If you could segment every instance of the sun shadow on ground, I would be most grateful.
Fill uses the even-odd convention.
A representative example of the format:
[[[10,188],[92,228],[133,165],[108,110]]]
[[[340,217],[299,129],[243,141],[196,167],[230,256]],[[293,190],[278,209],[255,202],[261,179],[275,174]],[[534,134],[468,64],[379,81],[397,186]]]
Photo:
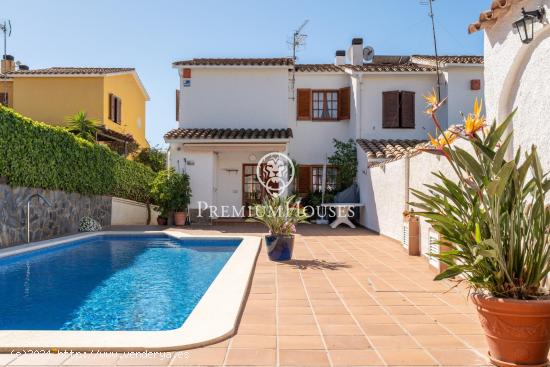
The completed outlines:
[[[309,269],[320,270],[338,270],[344,268],[350,268],[351,266],[343,262],[334,262],[316,259],[310,260],[301,260],[293,259],[295,260],[284,261],[278,262],[281,264],[291,266],[296,269],[305,270]]]

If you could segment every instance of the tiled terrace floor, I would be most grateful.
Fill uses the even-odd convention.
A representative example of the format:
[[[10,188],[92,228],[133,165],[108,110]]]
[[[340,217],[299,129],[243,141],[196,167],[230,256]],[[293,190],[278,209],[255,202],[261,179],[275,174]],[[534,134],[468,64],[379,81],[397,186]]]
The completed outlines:
[[[237,334],[231,338],[218,344],[169,356],[165,355],[149,358],[126,355],[80,356],[76,355],[22,356],[16,359],[9,355],[0,355],[0,362],[11,366],[30,365],[156,365],[295,366],[456,366],[487,365],[486,345],[473,308],[467,301],[466,292],[457,289],[449,290],[449,283],[438,283],[431,281],[434,275],[423,258],[408,257],[397,242],[373,234],[363,229],[336,229],[311,225],[300,227],[296,240],[294,260],[288,263],[274,263],[269,261],[263,247],[259,256],[250,292]],[[233,233],[261,233],[263,228],[252,225],[227,225],[188,231],[197,234],[228,232]]]

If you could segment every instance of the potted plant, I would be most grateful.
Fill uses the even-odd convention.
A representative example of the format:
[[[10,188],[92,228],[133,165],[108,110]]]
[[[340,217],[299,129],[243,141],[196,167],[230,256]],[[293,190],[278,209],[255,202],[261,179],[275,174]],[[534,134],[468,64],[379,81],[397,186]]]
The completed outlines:
[[[167,225],[168,219],[168,214],[166,211],[166,209],[162,208],[159,206],[155,207],[155,208],[159,213],[159,214],[157,218],[157,224],[163,226]]]
[[[436,139],[432,138],[431,152],[445,157],[455,174],[456,180],[440,172],[434,175],[440,180],[432,185],[427,185],[428,193],[412,190],[419,202],[413,204],[439,234],[441,245],[449,248],[437,257],[449,267],[434,279],[438,280],[459,277],[458,281],[466,281],[472,290],[471,298],[478,311],[480,320],[488,341],[490,359],[496,366],[546,366],[550,343],[550,302],[546,280],[550,270],[550,210],[546,203],[550,180],[542,168],[534,145],[525,155],[518,150],[510,160],[506,153],[513,139],[507,133],[513,114],[502,123],[487,127],[481,112],[482,106],[476,100],[473,113],[465,116],[464,128],[444,132]],[[427,97],[430,113],[439,133],[442,129],[435,112],[443,104],[434,95]],[[453,144],[458,139],[464,140],[469,149],[464,149]]]
[[[267,200],[261,205],[256,205],[254,208],[253,218],[262,223],[268,228],[269,234],[265,236],[265,243],[270,261],[283,261],[290,260],[292,256],[294,244],[294,234],[296,230],[296,224],[308,222],[304,209],[300,208],[295,199],[295,196],[287,197],[273,197]]]
[[[156,204],[161,213],[161,218],[165,217],[169,219],[169,213],[174,212],[174,225],[185,225],[186,221],[186,211],[190,202],[191,192],[189,184],[189,176],[185,174],[179,174],[172,168],[159,172],[152,184],[151,195],[152,200]]]

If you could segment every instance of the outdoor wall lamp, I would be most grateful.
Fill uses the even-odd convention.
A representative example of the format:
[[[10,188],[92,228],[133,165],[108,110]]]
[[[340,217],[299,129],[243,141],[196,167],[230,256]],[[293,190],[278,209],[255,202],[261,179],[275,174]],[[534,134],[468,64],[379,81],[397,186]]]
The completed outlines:
[[[522,42],[526,44],[530,43],[534,37],[534,26],[537,21],[542,23],[544,16],[546,12],[544,7],[540,7],[539,9],[531,11],[525,11],[525,8],[522,8],[523,17],[513,23],[518,32]]]

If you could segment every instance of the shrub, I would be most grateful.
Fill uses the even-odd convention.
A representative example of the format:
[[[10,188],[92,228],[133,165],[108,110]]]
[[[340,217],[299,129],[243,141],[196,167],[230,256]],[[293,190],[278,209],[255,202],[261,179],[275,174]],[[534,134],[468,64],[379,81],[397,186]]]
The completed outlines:
[[[151,148],[144,148],[134,157],[134,161],[141,163],[151,168],[155,172],[160,172],[166,168],[166,151],[163,150],[157,147]]]
[[[347,188],[353,184],[356,178],[358,162],[357,159],[356,144],[351,138],[346,142],[333,139],[335,150],[334,154],[328,158],[328,162],[338,168],[337,181],[337,190],[339,191]]]
[[[6,177],[10,186],[22,186],[81,193],[87,195],[110,195],[143,202],[148,202],[151,183],[155,174],[147,167],[139,163],[129,161],[104,146],[90,142],[75,136],[63,128],[50,126],[24,117],[10,109],[0,106],[0,176]]]
[[[178,212],[185,211],[190,203],[191,193],[189,182],[189,176],[186,174],[179,174],[172,168],[159,172],[153,182],[150,195],[154,203],[158,205],[158,209],[164,217],[165,216],[172,211]]]
[[[418,200],[414,206],[420,210],[417,214],[424,217],[441,236],[440,244],[451,248],[438,255],[439,259],[450,267],[437,276],[437,280],[462,276],[476,292],[486,293],[498,297],[520,299],[548,298],[548,289],[543,288],[550,271],[550,207],[546,205],[550,186],[548,173],[544,172],[535,146],[524,154],[519,148],[512,159],[505,157],[512,141],[512,134],[507,131],[514,114],[500,124],[494,123],[489,126],[481,114],[482,106],[476,101],[473,112],[465,117],[463,130],[445,132],[432,141],[430,152],[445,157],[457,178],[453,180],[441,172],[435,173],[438,182],[426,186],[428,193],[417,190],[411,190]],[[429,110],[438,132],[442,131],[436,112],[443,103],[438,101],[434,93],[426,98],[429,103]],[[469,151],[452,144],[456,139],[465,139],[470,145]]]

